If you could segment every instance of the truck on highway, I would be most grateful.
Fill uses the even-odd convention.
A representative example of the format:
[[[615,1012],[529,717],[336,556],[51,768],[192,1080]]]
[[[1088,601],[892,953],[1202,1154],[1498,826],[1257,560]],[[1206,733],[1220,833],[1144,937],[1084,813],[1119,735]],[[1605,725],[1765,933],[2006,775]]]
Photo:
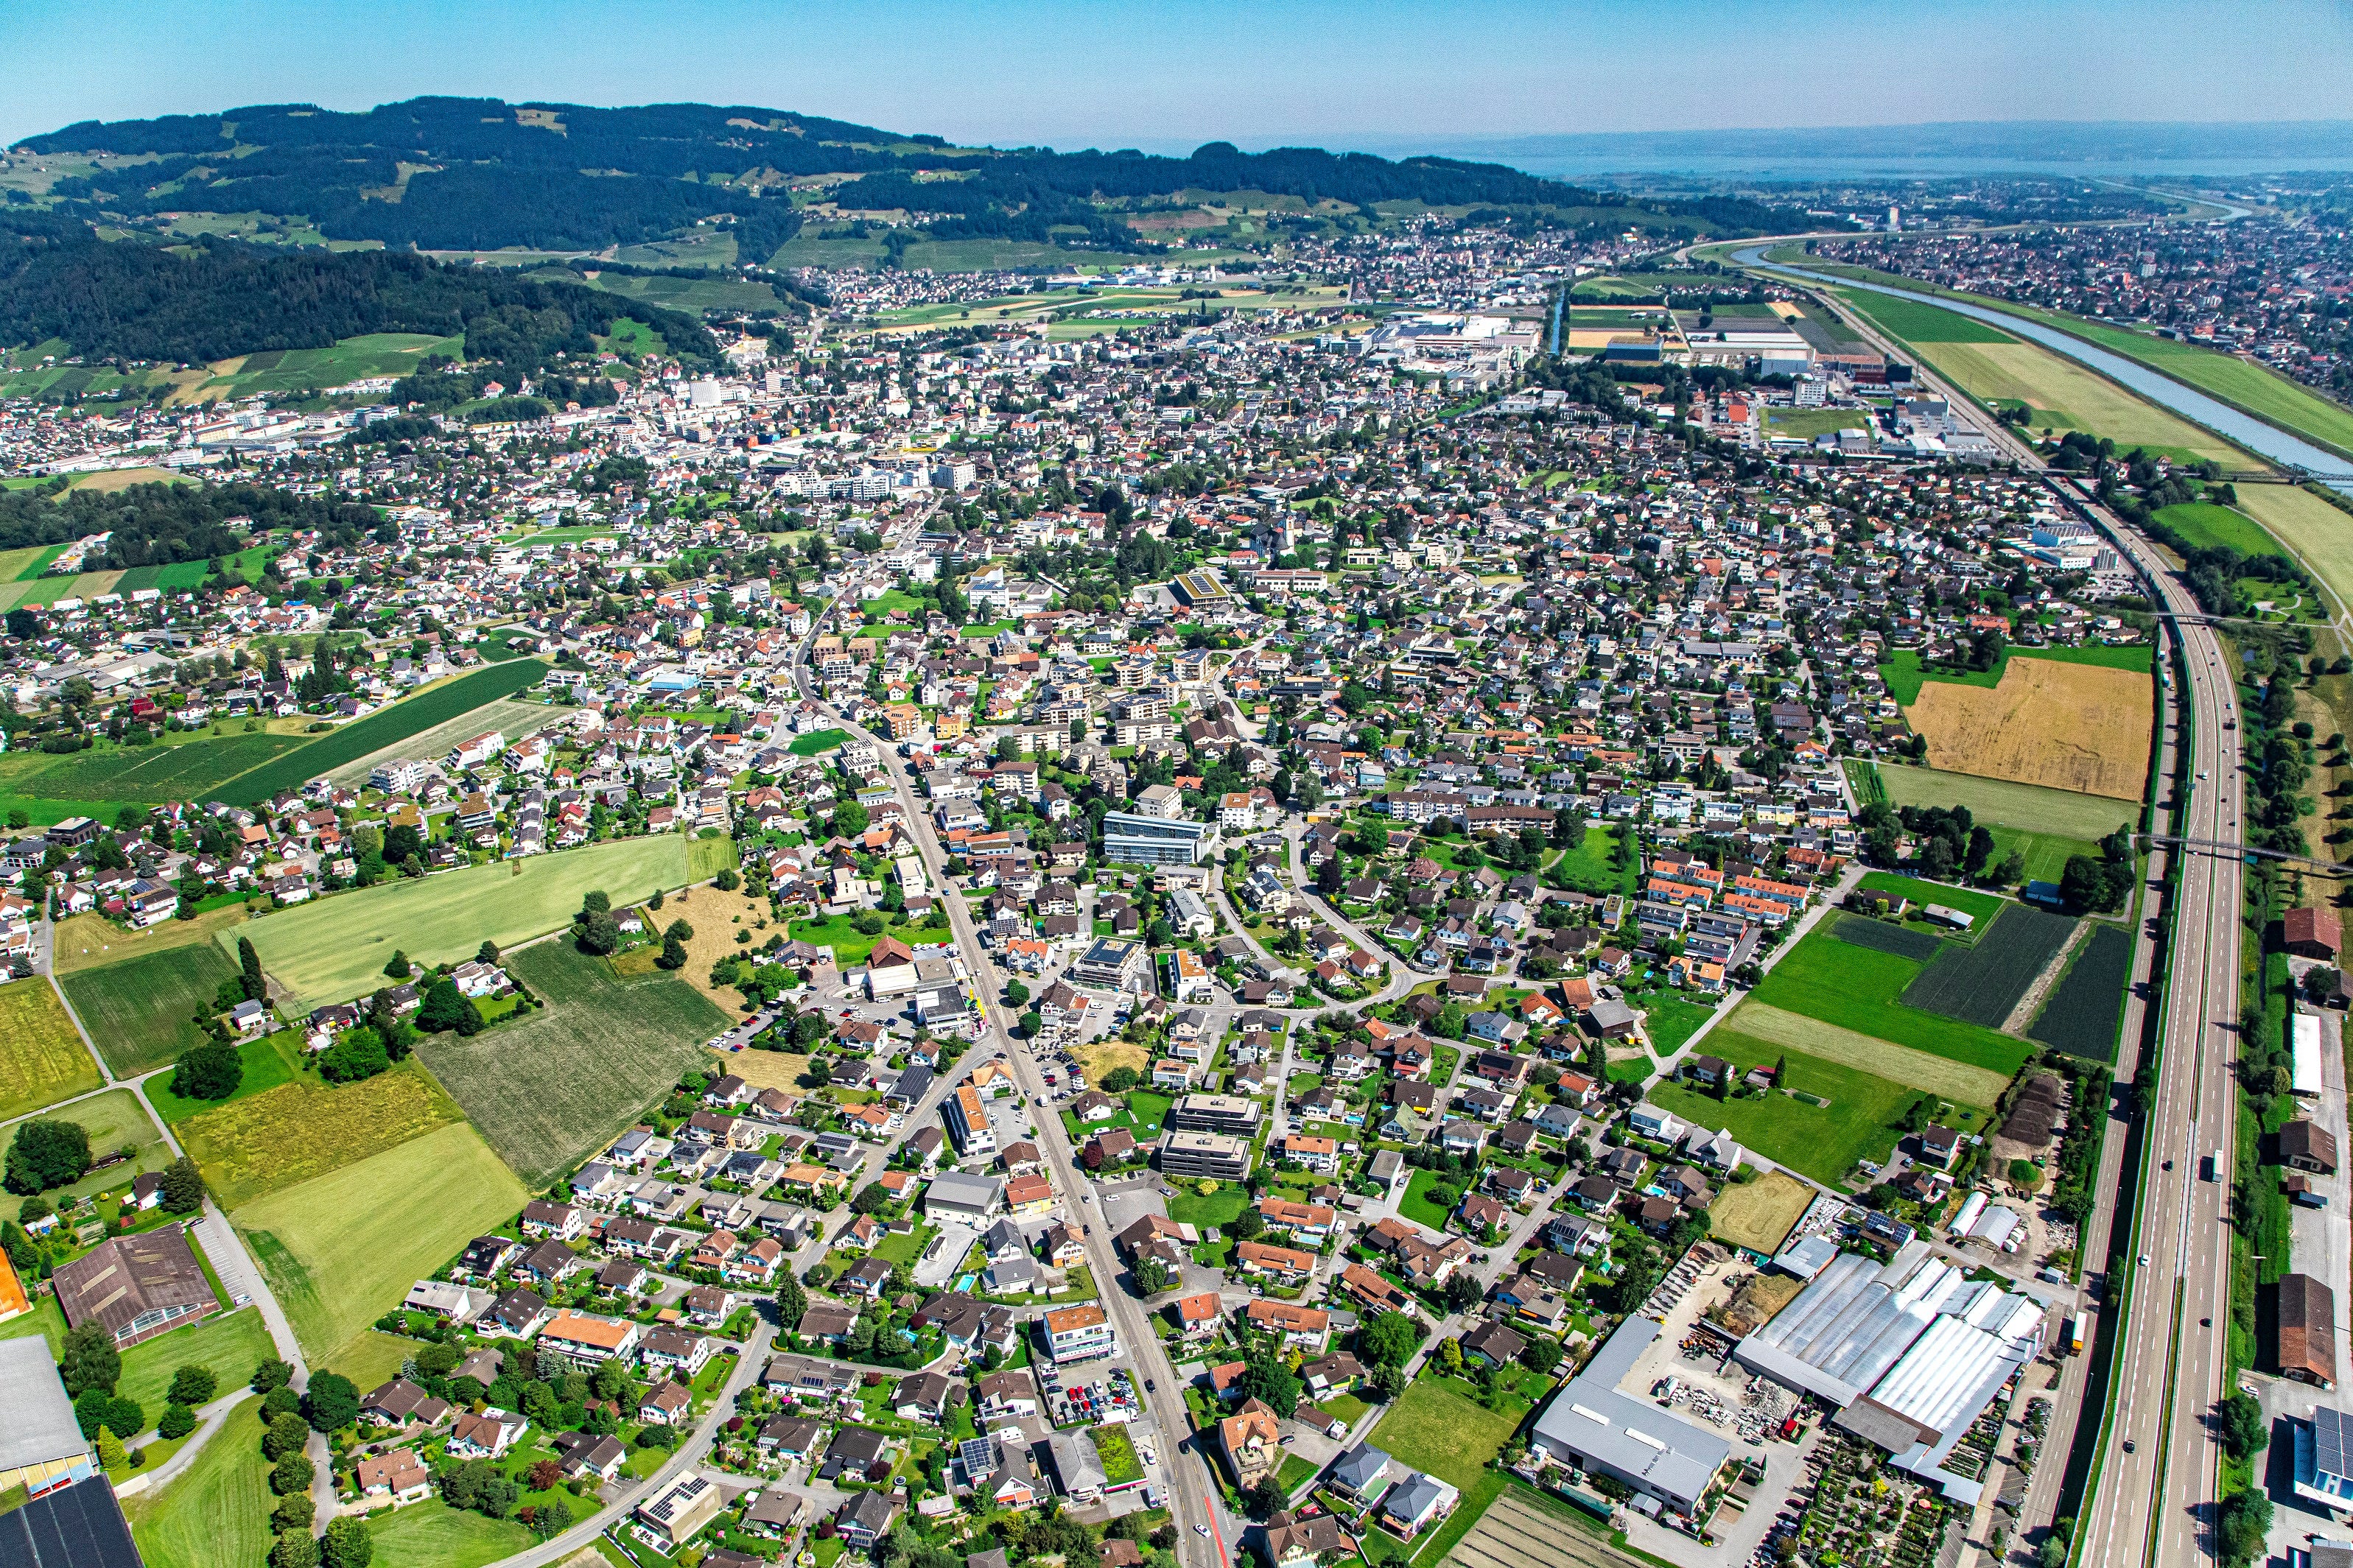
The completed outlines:
[[[2225,1179],[2224,1152],[2218,1146],[2210,1156],[2208,1171],[2208,1179],[2212,1182],[2222,1183]]]
[[[2081,1354],[2085,1348],[2086,1330],[2086,1315],[2079,1312],[2071,1317],[2068,1323],[2068,1354]]]

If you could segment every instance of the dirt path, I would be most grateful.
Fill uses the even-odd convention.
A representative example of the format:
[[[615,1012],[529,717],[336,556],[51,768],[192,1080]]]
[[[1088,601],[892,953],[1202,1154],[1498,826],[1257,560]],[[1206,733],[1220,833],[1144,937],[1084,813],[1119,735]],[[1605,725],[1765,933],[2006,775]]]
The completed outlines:
[[[2092,928],[2088,921],[2079,920],[2066,941],[2029,986],[2001,1026],[2001,1032],[2022,1037],[2045,999],[2065,972],[2070,957]]]

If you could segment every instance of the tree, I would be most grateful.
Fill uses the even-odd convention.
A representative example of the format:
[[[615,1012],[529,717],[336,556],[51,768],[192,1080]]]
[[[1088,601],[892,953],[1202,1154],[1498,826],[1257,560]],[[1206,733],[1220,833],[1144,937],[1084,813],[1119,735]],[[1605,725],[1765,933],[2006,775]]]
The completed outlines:
[[[1476,1306],[1485,1293],[1480,1280],[1468,1273],[1457,1272],[1449,1278],[1443,1290],[1443,1297],[1451,1311],[1464,1312]]]
[[[127,1457],[121,1442],[109,1426],[100,1425],[95,1441],[98,1457],[102,1468],[111,1470],[121,1468],[127,1463]]]
[[[1408,1385],[1408,1380],[1402,1365],[1382,1364],[1375,1367],[1370,1376],[1371,1386],[1377,1396],[1384,1400],[1394,1400],[1402,1394]]]
[[[1008,1005],[1017,1009],[1021,1008],[1030,998],[1031,994],[1027,986],[1018,977],[1008,981],[1005,989],[1005,999]]]
[[[270,1550],[268,1560],[269,1568],[320,1568],[320,1543],[309,1534],[307,1529],[295,1529],[279,1534]]]
[[[176,1368],[166,1397],[174,1403],[196,1407],[209,1403],[216,1394],[218,1381],[216,1373],[209,1367],[196,1363],[188,1363]]]
[[[481,1023],[479,1012],[471,999],[460,993],[451,978],[444,976],[434,982],[427,991],[417,1016],[417,1027],[427,1032],[438,1033],[455,1030],[467,1035],[478,1031]],[[470,1030],[463,1026],[470,1017],[473,1026]]]
[[[729,868],[723,868],[713,879],[713,885],[716,889],[723,892],[734,891],[741,884],[741,878],[735,869]]]
[[[1359,1350],[1365,1359],[1377,1365],[1400,1367],[1411,1358],[1419,1338],[1414,1322],[1400,1312],[1385,1311],[1374,1315],[1360,1327],[1358,1337]]]
[[[384,967],[383,973],[395,981],[405,981],[410,979],[414,972],[411,963],[402,950],[396,949]]]
[[[867,808],[854,800],[843,801],[835,810],[832,820],[832,831],[836,836],[845,838],[854,838],[863,834],[871,824],[871,814]]]
[[[2232,1394],[2223,1401],[2221,1411],[2222,1441],[2226,1450],[2234,1460],[2243,1460],[2267,1445],[2269,1425],[2259,1399],[2250,1394]]]
[[[593,955],[608,955],[617,950],[620,942],[620,933],[617,921],[607,912],[596,912],[586,917],[575,929],[575,942],[581,952]]]
[[[1550,1375],[1563,1358],[1564,1352],[1557,1342],[1540,1336],[1532,1337],[1519,1359],[1529,1368],[1546,1375]]]
[[[62,1120],[36,1119],[20,1123],[5,1161],[5,1179],[0,1182],[8,1193],[28,1196],[77,1180],[91,1167],[89,1131],[78,1123]]]
[[[1137,1292],[1147,1299],[1170,1288],[1174,1281],[1169,1268],[1156,1257],[1140,1256],[1135,1260],[1133,1270]]]
[[[301,1454],[309,1439],[309,1424],[298,1414],[287,1413],[276,1416],[269,1422],[262,1441],[263,1455],[274,1463],[291,1454]]]
[[[224,1100],[235,1093],[241,1082],[243,1068],[238,1046],[226,1039],[208,1037],[179,1056],[170,1085],[173,1093],[185,1100]]]
[[[374,1027],[363,1026],[345,1031],[339,1040],[318,1057],[321,1074],[331,1083],[358,1082],[387,1070],[392,1063],[383,1037]]]
[[[305,1416],[313,1429],[322,1434],[332,1433],[355,1421],[359,1411],[359,1391],[350,1378],[333,1372],[317,1372],[312,1374],[303,1394]]]
[[[891,1200],[890,1195],[879,1182],[868,1184],[858,1191],[852,1199],[850,1205],[854,1213],[862,1215],[878,1215],[889,1206]]]
[[[1248,1510],[1253,1518],[1263,1520],[1282,1510],[1287,1502],[1287,1495],[1272,1474],[1263,1476],[1250,1489],[1246,1499]]]
[[[162,1173],[162,1206],[167,1213],[186,1214],[195,1212],[202,1206],[206,1192],[204,1181],[194,1160],[183,1154]]]
[[[2263,1552],[2272,1521],[2272,1506],[2267,1494],[2259,1489],[2240,1491],[2223,1501],[2217,1516],[2217,1554],[2228,1563],[2246,1563]]]
[[[87,1321],[69,1331],[63,1341],[59,1370],[68,1397],[78,1399],[87,1391],[97,1390],[111,1395],[121,1377],[121,1357],[111,1331],[96,1321]]]
[[[353,1515],[343,1515],[331,1521],[321,1542],[321,1551],[324,1568],[369,1568],[373,1551],[372,1537],[365,1519]]]
[[[1105,1092],[1114,1094],[1124,1093],[1137,1087],[1142,1080],[1141,1076],[1134,1068],[1123,1066],[1112,1068],[1103,1078],[1102,1087]]]
[[[660,952],[656,960],[657,966],[666,970],[674,971],[683,968],[689,961],[688,950],[674,930],[664,937]]]
[[[159,1438],[169,1441],[185,1436],[194,1431],[198,1423],[193,1409],[185,1403],[168,1403],[158,1421],[156,1430]]]
[[[248,938],[239,937],[238,943],[240,968],[247,999],[258,1001],[266,999],[267,988],[263,970],[258,954]]]
[[[1297,1405],[1303,1393],[1303,1386],[1298,1377],[1271,1355],[1261,1354],[1249,1359],[1239,1384],[1245,1396],[1258,1398],[1280,1415],[1286,1417]]]
[[[308,1456],[299,1447],[284,1454],[274,1462],[269,1482],[274,1493],[280,1496],[290,1496],[307,1493],[312,1482],[313,1468]]]
[[[477,962],[488,965],[498,965],[501,961],[501,952],[494,941],[485,939],[478,949]]]
[[[1262,1231],[1264,1226],[1263,1218],[1254,1207],[1244,1207],[1224,1227],[1227,1236],[1238,1242],[1251,1240]]]

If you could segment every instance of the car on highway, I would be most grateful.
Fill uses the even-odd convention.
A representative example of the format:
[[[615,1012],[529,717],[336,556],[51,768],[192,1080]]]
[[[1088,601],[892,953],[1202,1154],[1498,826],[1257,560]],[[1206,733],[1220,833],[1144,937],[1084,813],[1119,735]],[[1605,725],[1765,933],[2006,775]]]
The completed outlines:
[[[2150,1256],[2143,1252],[2138,1258],[2138,1265],[2145,1268],[2150,1264]]]

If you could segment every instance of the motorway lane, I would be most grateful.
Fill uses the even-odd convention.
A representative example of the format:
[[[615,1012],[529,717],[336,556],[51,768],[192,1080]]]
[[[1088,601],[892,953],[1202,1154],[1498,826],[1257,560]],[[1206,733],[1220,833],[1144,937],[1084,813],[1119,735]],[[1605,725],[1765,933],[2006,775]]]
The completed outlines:
[[[1120,1268],[1108,1229],[1093,1231],[1092,1184],[1079,1170],[1058,1115],[1038,1115],[1039,1142],[1071,1210],[1082,1225],[1082,1239],[1101,1300],[1124,1349],[1119,1362],[1156,1386],[1145,1394],[1143,1424],[1156,1434],[1151,1446],[1164,1456],[1179,1535],[1175,1555],[1185,1568],[1223,1568],[1229,1560],[1224,1543],[1238,1537],[1237,1523],[1223,1513],[1200,1468],[1175,1461],[1187,1435],[1183,1423],[1164,1414],[1183,1411],[1181,1386],[1142,1305],[1119,1287]],[[877,747],[930,877],[946,910],[987,1026],[982,1047],[1003,1048],[1023,1096],[1042,1100],[1048,1093],[1036,1063],[1017,1044],[997,1000],[1004,985],[970,917],[965,899],[951,885],[934,824],[913,793],[906,763],[888,739],[874,735],[828,704],[839,727]],[[805,695],[817,697],[803,658],[795,671]],[[1202,1450],[1197,1456],[1214,1466],[1215,1457]]]

